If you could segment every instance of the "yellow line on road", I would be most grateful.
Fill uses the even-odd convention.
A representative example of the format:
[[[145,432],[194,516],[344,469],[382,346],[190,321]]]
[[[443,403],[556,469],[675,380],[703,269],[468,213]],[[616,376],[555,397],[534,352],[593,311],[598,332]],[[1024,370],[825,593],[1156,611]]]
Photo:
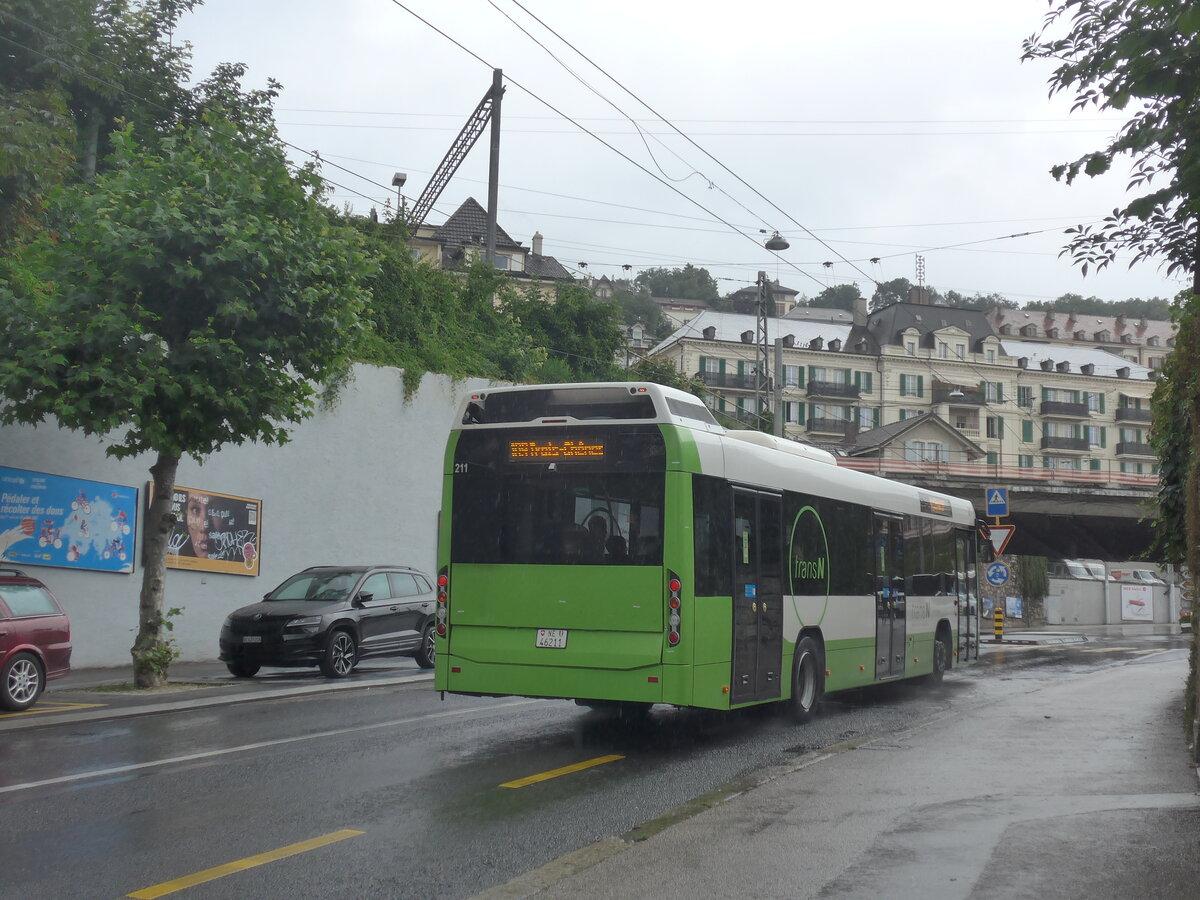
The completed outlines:
[[[70,711],[102,707],[106,704],[86,703],[44,702],[33,708],[24,711],[0,714],[0,718],[10,718]]]
[[[347,829],[296,843],[274,850],[204,870],[193,874],[145,888],[126,895],[137,900],[150,900],[229,875],[356,836],[365,832]]]
[[[565,775],[585,770],[592,767],[623,759],[623,755],[607,755],[589,760],[501,784],[500,787],[517,789],[532,784],[541,782]]]

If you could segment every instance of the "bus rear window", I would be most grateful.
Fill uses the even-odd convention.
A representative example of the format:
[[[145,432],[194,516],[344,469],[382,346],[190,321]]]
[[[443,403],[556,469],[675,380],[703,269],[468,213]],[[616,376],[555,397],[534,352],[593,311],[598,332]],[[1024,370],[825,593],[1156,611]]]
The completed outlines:
[[[662,565],[663,495],[664,473],[602,473],[567,470],[544,472],[474,468],[464,476],[455,477],[451,558],[458,563],[578,565]]]
[[[646,393],[632,394],[625,387],[573,387],[569,389],[538,389],[495,393],[470,402],[463,416],[462,425],[534,422],[546,419],[569,417],[578,420],[621,420],[654,419],[656,414],[653,397]]]

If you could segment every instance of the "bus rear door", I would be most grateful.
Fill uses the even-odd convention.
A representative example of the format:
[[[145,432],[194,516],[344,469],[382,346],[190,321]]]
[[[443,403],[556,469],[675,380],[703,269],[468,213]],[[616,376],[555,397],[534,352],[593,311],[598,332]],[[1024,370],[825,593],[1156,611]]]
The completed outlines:
[[[902,519],[877,513],[875,517],[875,560],[876,648],[876,679],[896,678],[904,675],[907,600],[903,575],[904,536]]]
[[[783,608],[782,603],[782,500],[779,494],[736,488],[734,493],[733,662],[731,701],[735,704],[779,698],[782,655]]]

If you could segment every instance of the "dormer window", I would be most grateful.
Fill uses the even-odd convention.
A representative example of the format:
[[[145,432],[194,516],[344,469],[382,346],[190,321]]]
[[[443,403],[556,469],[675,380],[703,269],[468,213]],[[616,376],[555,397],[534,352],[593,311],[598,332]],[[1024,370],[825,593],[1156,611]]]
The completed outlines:
[[[1126,333],[1121,336],[1121,342],[1125,344],[1132,344],[1134,339],[1132,334]]]
[[[1150,346],[1154,346],[1156,347],[1160,345],[1160,338],[1157,336],[1151,336],[1147,338],[1147,344]]]
[[[1111,340],[1111,333],[1107,330],[1102,330],[1095,333],[1094,340],[1098,342],[1107,342]]]
[[[1034,324],[1029,324],[1021,327],[1020,332],[1021,336],[1030,337],[1036,337],[1038,333],[1038,327]]]
[[[1011,336],[1013,333],[1013,326],[1009,324],[1001,325],[999,330],[1001,335]]]

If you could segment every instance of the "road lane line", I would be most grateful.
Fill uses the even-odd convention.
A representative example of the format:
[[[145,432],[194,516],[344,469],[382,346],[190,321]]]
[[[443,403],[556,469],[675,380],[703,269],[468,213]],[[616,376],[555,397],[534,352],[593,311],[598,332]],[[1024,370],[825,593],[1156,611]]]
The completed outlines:
[[[501,784],[500,787],[516,789],[562,776],[585,770],[592,767],[623,759],[623,755],[607,755],[578,763]]]
[[[0,786],[0,795],[35,788],[121,774],[179,763],[189,762],[294,743],[416,723],[429,720],[445,718],[540,703],[542,700],[522,700],[481,707],[435,713],[378,723],[332,730],[285,738],[264,741],[216,750],[204,751],[140,763],[95,770],[8,786]]]
[[[356,836],[363,835],[364,831],[345,829],[331,833],[201,871],[139,890],[125,895],[136,900],[151,900],[232,874],[315,849]]]
[[[50,701],[44,701],[33,708],[23,711],[0,714],[0,719],[16,718],[42,714],[56,713],[103,707],[106,704],[88,703],[73,703]]]

